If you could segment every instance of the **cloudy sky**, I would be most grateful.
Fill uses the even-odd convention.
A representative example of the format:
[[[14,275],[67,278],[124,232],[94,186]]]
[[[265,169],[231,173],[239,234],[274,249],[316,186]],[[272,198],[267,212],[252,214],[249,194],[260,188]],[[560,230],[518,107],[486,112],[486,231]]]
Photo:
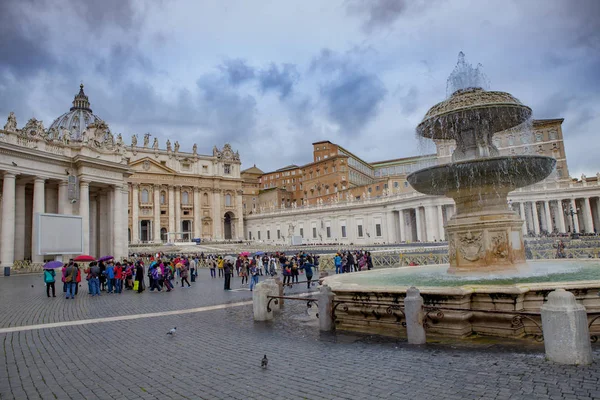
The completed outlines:
[[[94,111],[129,142],[132,133],[158,135],[162,148],[167,138],[178,140],[186,151],[196,142],[201,152],[210,153],[213,146],[229,142],[240,151],[244,169],[255,164],[266,172],[293,163],[311,162],[313,141],[328,140],[340,144],[369,161],[416,155],[431,150],[416,139],[413,130],[429,107],[446,97],[446,79],[456,64],[458,51],[465,51],[468,61],[482,64],[494,90],[508,91],[534,109],[534,118],[565,118],[563,128],[571,176],[600,172],[600,0],[500,0],[496,1],[400,0],[139,0],[1,0],[0,5],[0,115],[2,120],[14,110],[21,128],[31,116],[43,120],[47,128],[54,119],[67,110],[82,81]]]

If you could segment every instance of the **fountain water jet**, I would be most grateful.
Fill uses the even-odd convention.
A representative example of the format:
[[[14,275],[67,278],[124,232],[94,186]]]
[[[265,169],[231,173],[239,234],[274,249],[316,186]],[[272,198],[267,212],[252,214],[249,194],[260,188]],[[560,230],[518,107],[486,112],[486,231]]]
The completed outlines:
[[[410,174],[407,179],[414,189],[427,195],[443,195],[454,199],[457,211],[445,227],[449,245],[450,273],[516,270],[526,259],[522,233],[523,220],[514,212],[508,208],[507,196],[510,191],[535,183],[547,177],[555,167],[555,158],[540,156],[501,156],[493,143],[493,134],[524,124],[531,116],[531,109],[506,92],[487,91],[479,87],[460,88],[460,85],[482,84],[487,81],[479,67],[475,69],[465,62],[462,51],[457,66],[448,81],[448,88],[459,88],[447,99],[431,108],[417,127],[417,134],[426,138],[457,141],[451,163],[423,169]]]

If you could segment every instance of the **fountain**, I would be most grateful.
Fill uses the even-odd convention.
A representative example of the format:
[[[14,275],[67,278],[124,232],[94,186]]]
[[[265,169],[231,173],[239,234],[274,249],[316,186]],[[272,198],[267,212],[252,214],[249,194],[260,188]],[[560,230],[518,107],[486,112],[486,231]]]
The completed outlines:
[[[507,197],[510,191],[539,182],[550,175],[556,164],[555,158],[533,155],[501,156],[492,141],[497,132],[523,128],[533,112],[509,93],[487,90],[487,80],[480,67],[474,68],[466,62],[462,51],[455,69],[448,80],[448,98],[431,108],[417,127],[417,135],[436,140],[455,140],[456,146],[450,163],[419,170],[406,177],[414,189],[428,195],[449,197],[455,200],[456,212],[445,226],[449,247],[449,265],[386,269],[327,277],[324,282],[330,286],[338,302],[345,304],[336,315],[337,328],[388,335],[402,333],[402,328],[391,323],[398,316],[393,307],[402,303],[408,287],[415,285],[420,289],[426,304],[441,308],[443,317],[429,328],[432,333],[453,336],[464,336],[474,333],[511,337],[519,337],[536,329],[536,316],[548,293],[558,287],[571,290],[590,312],[600,312],[600,298],[596,295],[600,284],[600,269],[596,263],[576,262],[544,262],[526,263],[522,230],[524,221],[508,207]],[[382,312],[376,310],[386,304],[391,305]]]

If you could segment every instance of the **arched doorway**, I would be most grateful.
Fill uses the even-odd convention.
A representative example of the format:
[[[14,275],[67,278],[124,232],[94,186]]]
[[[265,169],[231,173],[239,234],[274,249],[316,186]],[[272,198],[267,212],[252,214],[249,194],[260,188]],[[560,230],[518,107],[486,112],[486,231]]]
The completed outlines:
[[[162,243],[163,242],[167,242],[167,229],[165,228],[161,228],[160,233]]]
[[[187,242],[191,241],[190,235],[191,231],[191,221],[189,220],[183,220],[182,223],[182,228],[183,236],[182,240],[185,242]]]
[[[224,217],[224,239],[229,240],[233,239],[234,231],[233,224],[234,214],[231,212],[227,212]]]

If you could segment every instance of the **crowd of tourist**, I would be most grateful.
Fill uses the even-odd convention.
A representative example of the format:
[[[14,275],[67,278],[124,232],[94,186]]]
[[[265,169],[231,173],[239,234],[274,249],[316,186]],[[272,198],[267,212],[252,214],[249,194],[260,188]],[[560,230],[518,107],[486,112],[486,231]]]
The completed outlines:
[[[335,255],[334,260],[336,274],[346,273],[373,269],[373,263],[371,253],[367,251],[347,251],[343,252],[339,252]]]

